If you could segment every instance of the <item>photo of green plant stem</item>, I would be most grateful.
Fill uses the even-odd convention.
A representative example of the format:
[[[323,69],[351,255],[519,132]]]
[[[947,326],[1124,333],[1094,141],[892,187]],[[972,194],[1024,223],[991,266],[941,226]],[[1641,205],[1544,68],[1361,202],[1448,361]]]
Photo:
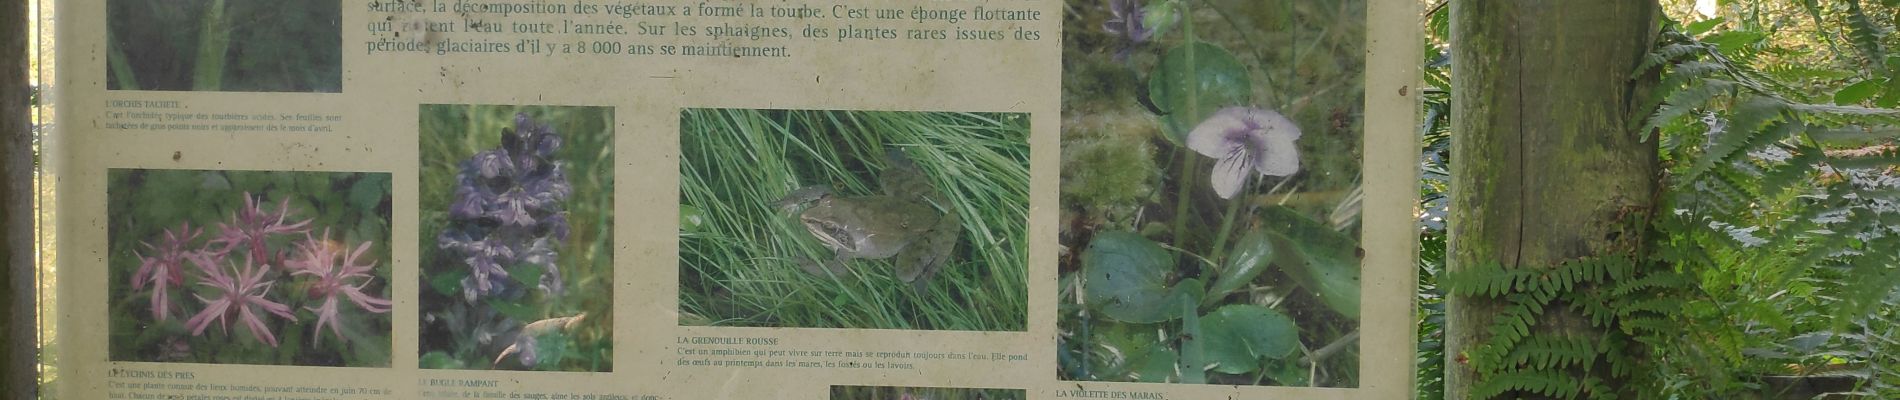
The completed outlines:
[[[1058,375],[1063,380],[1243,385],[1357,387],[1359,383],[1361,221],[1366,9],[1364,1],[1154,0],[1070,0],[1065,17],[1060,221]]]
[[[115,361],[368,367],[388,367],[391,347],[390,245],[391,175],[383,173],[113,169],[108,172],[107,201],[109,356]]]
[[[419,112],[420,146],[420,282],[419,367],[429,369],[525,370],[606,372],[612,370],[613,244],[613,110],[603,107],[448,105],[422,105]]]
[[[1013,331],[1026,330],[1027,296],[1025,231],[1028,215],[1028,115],[1003,113],[690,109],[681,113],[680,325],[717,326]]]
[[[341,88],[341,5],[339,0],[272,1],[268,0],[107,0],[107,89],[117,90],[269,92],[339,92]]]
[[[966,388],[917,387],[862,386],[832,386],[829,399],[834,400],[1021,400],[1026,398],[1026,389],[988,389]]]

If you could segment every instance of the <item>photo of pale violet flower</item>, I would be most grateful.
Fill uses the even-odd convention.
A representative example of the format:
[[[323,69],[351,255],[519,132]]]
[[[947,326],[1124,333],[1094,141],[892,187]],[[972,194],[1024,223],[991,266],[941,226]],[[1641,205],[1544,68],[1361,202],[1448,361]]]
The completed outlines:
[[[1359,349],[1362,200],[1364,196],[1367,3],[1363,1],[1153,0],[1067,0],[1063,18],[1058,249],[1057,377],[1061,380],[1299,387],[1359,387],[1361,367]]]
[[[1298,172],[1300,163],[1296,141],[1302,133],[1293,122],[1278,112],[1248,107],[1231,107],[1222,109],[1193,129],[1188,135],[1187,144],[1190,149],[1218,160],[1211,173],[1212,187],[1221,198],[1230,199],[1240,192],[1249,177],[1255,174],[1263,176],[1288,176]]]

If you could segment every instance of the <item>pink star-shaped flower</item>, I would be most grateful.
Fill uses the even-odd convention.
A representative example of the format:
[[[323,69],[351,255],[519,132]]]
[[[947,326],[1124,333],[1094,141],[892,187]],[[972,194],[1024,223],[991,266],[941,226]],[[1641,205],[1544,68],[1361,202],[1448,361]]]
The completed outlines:
[[[187,221],[175,231],[169,228],[164,230],[162,239],[156,245],[141,241],[142,245],[153,252],[151,257],[135,252],[142,262],[132,278],[133,291],[143,290],[147,283],[152,284],[151,307],[154,318],[159,321],[169,320],[171,306],[168,292],[172,286],[181,286],[183,275],[181,269],[184,262],[195,257],[195,251],[184,250],[186,246],[203,232],[202,228],[194,230]]]
[[[307,233],[312,219],[291,223],[285,221],[291,213],[287,198],[282,201],[276,212],[267,212],[258,198],[247,192],[244,196],[245,206],[236,212],[229,223],[219,223],[220,234],[212,240],[211,244],[224,246],[216,252],[228,253],[242,246],[246,247],[252,260],[260,260],[265,263],[271,263],[273,254],[267,253],[266,241],[271,235],[282,234]]]
[[[194,337],[202,334],[215,321],[219,323],[221,330],[227,332],[231,316],[235,315],[251,332],[254,338],[273,347],[278,345],[276,338],[260,316],[258,309],[288,320],[295,320],[288,306],[266,298],[273,282],[263,278],[269,269],[269,265],[255,265],[249,260],[241,266],[233,264],[230,275],[214,265],[199,264],[207,274],[199,284],[215,288],[217,298],[211,299],[195,295],[206,306],[186,322]],[[206,262],[217,262],[210,257],[202,257]]]
[[[373,242],[364,242],[346,253],[346,245],[328,240],[329,230],[325,229],[322,239],[308,238],[298,245],[297,257],[287,262],[294,275],[310,275],[317,279],[310,293],[325,300],[316,308],[304,307],[319,315],[315,330],[319,334],[327,324],[339,340],[349,340],[342,333],[339,320],[339,298],[346,299],[364,311],[380,314],[390,312],[390,300],[377,298],[362,291],[376,278],[371,273],[377,264],[373,260],[360,260],[371,246]]]

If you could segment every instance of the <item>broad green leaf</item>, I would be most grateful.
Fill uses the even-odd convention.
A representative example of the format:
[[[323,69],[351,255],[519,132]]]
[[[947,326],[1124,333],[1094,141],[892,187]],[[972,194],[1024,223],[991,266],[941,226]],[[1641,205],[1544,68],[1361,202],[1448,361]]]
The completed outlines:
[[[1319,296],[1323,303],[1343,316],[1354,319],[1359,319],[1361,289],[1360,284],[1361,265],[1357,240],[1283,206],[1264,208],[1264,227],[1274,232],[1273,240],[1278,251],[1274,261],[1285,273],[1303,287]]]
[[[1879,93],[1885,83],[1885,79],[1869,79],[1844,87],[1835,94],[1834,101],[1835,105],[1849,105],[1858,104]]]
[[[1142,382],[1161,383],[1166,382],[1175,376],[1175,371],[1179,356],[1173,351],[1163,346],[1153,346],[1141,355],[1134,371],[1136,380]]]
[[[548,371],[559,370],[561,362],[565,359],[572,341],[568,335],[558,332],[534,337],[533,344],[536,353],[533,368],[537,370]]]
[[[418,367],[425,369],[466,369],[467,367],[463,362],[444,352],[440,351],[432,351],[421,356],[418,361]]]
[[[1757,43],[1764,39],[1766,35],[1760,32],[1745,30],[1731,30],[1717,33],[1706,36],[1703,41],[1708,43],[1715,44],[1720,52],[1726,54],[1733,54],[1737,51]]]
[[[1204,42],[1194,42],[1174,47],[1165,54],[1150,77],[1149,83],[1150,95],[1154,105],[1160,109],[1162,124],[1169,140],[1178,144],[1185,143],[1186,134],[1220,108],[1247,104],[1252,90],[1247,69],[1232,54],[1218,46]]]
[[[1263,369],[1268,377],[1272,378],[1275,383],[1281,386],[1303,387],[1311,385],[1312,372],[1294,360],[1277,360],[1273,361],[1266,361],[1263,365]]]
[[[1167,34],[1179,21],[1180,17],[1179,6],[1171,2],[1155,2],[1143,7],[1143,19],[1142,24],[1153,32],[1148,40],[1156,40]]]
[[[510,279],[516,283],[528,288],[535,288],[539,286],[542,274],[546,272],[545,268],[539,265],[525,263],[521,263],[516,265],[504,268],[508,271]]]
[[[519,304],[514,302],[495,299],[492,298],[485,302],[497,312],[503,315],[516,320],[529,322],[536,321],[543,319],[544,313],[540,308],[528,305]]]
[[[1181,354],[1179,367],[1182,383],[1199,384],[1206,383],[1206,368],[1210,362],[1202,325],[1197,316],[1196,308],[1204,294],[1203,284],[1198,280],[1190,279],[1182,282],[1176,295],[1172,297],[1177,305],[1182,316]]]
[[[1253,372],[1261,366],[1261,359],[1282,359],[1292,354],[1299,346],[1297,327],[1291,319],[1278,311],[1256,305],[1246,304],[1225,306],[1200,318],[1202,336],[1209,361],[1215,363],[1214,371],[1231,374],[1241,374]]]
[[[445,296],[456,297],[461,296],[462,289],[461,284],[462,279],[469,274],[467,270],[459,268],[446,272],[435,274],[429,278],[430,287],[440,294]]]
[[[387,174],[374,173],[367,174],[352,185],[349,194],[350,203],[359,211],[366,212],[372,212],[384,199],[389,197],[390,187],[390,181]]]
[[[1179,317],[1173,301],[1174,290],[1168,286],[1169,275],[1174,266],[1174,256],[1146,238],[1130,232],[1106,232],[1097,235],[1083,254],[1082,267],[1085,278],[1085,293],[1088,304],[1109,318],[1123,322],[1148,323],[1167,321]]]
[[[1726,17],[1718,17],[1689,24],[1686,26],[1685,33],[1692,36],[1697,36],[1707,32],[1725,22],[1726,22]]]
[[[1268,234],[1256,230],[1248,232],[1235,242],[1233,250],[1226,259],[1226,263],[1221,270],[1221,274],[1210,289],[1204,303],[1215,302],[1252,281],[1269,267],[1274,256],[1274,249]]]
[[[1131,379],[1137,378],[1130,375],[1140,374],[1139,380],[1146,381],[1150,379],[1164,380],[1174,378],[1173,371],[1178,355],[1170,342],[1163,341],[1157,332],[1162,329],[1153,324],[1131,324],[1119,323],[1103,320],[1090,322],[1090,331],[1096,338],[1088,347],[1109,350],[1109,354],[1124,354],[1130,357],[1091,357],[1091,369],[1102,376],[1127,376]],[[1162,367],[1154,367],[1147,365],[1155,360],[1143,358],[1157,352],[1166,352],[1167,365]],[[1150,368],[1165,368],[1160,377],[1150,377]]]
[[[706,220],[704,211],[691,205],[681,204],[680,209],[679,230],[682,232],[698,232],[704,225]]]
[[[1875,102],[1875,106],[1881,108],[1894,108],[1900,105],[1900,73],[1896,73],[1894,77],[1887,78],[1887,83],[1882,91],[1880,98]],[[1895,66],[1889,71],[1900,71],[1900,66]]]

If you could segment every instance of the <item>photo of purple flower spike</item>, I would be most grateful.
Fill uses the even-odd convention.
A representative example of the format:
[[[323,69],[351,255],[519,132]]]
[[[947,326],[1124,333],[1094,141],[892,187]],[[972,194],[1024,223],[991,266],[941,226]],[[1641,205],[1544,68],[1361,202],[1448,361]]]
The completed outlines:
[[[1110,0],[1109,9],[1111,15],[1103,24],[1103,30],[1121,39],[1113,59],[1124,62],[1135,47],[1153,40],[1178,20],[1178,15],[1169,4],[1165,2],[1144,6],[1141,0]]]
[[[571,193],[561,161],[552,159],[563,142],[550,125],[535,120],[525,113],[516,113],[513,120],[513,128],[502,128],[500,146],[477,153],[460,164],[455,197],[449,208],[452,225],[438,235],[437,247],[449,252],[469,268],[470,275],[462,281],[465,300],[473,302],[481,298],[510,290],[508,267],[520,264],[542,266],[538,289],[549,295],[559,295],[562,287],[555,249],[565,241],[568,230],[563,204]]]
[[[1212,186],[1221,198],[1230,199],[1239,193],[1250,176],[1256,174],[1264,176],[1287,176],[1298,172],[1300,163],[1296,141],[1302,134],[1294,122],[1277,112],[1262,109],[1243,107],[1229,107],[1221,110],[1197,126],[1189,133],[1187,144],[1192,150],[1218,160],[1211,173]]]
[[[181,286],[183,282],[183,273],[181,269],[184,262],[196,257],[196,251],[186,250],[186,246],[203,232],[202,228],[194,229],[188,221],[175,230],[168,228],[164,230],[163,237],[156,246],[146,242],[139,243],[155,253],[149,257],[143,254],[137,254],[141,262],[132,279],[133,290],[143,290],[147,283],[152,284],[151,309],[153,317],[159,321],[169,320],[171,306],[168,292],[172,286]]]
[[[321,239],[308,237],[298,247],[298,257],[286,262],[296,276],[308,275],[317,278],[309,292],[313,297],[324,299],[320,307],[303,307],[317,314],[318,318],[314,330],[319,336],[326,324],[339,340],[348,341],[341,329],[339,318],[339,298],[346,299],[365,312],[380,314],[390,312],[391,302],[363,292],[375,277],[372,273],[377,263],[364,257],[373,243],[365,241],[350,251],[345,243],[329,241],[330,231],[326,228]]]
[[[1154,31],[1145,25],[1146,11],[1139,0],[1110,0],[1111,18],[1104,23],[1103,29],[1134,43],[1147,42],[1152,36]]]
[[[599,318],[530,341],[517,335],[538,321],[584,315],[610,315],[613,305],[612,176],[615,117],[610,107],[523,105],[424,105],[420,106],[419,234],[418,366],[425,369],[612,371],[612,326]],[[514,349],[499,358],[496,352],[512,344]]]
[[[233,315],[250,330],[253,337],[273,347],[278,347],[278,342],[274,334],[259,315],[259,310],[293,321],[297,320],[287,305],[266,298],[274,281],[264,278],[269,269],[268,265],[255,264],[252,260],[248,260],[242,265],[233,265],[231,275],[218,268],[207,269],[216,273],[206,275],[199,284],[214,288],[217,298],[211,299],[195,295],[206,307],[188,320],[186,324],[194,336],[200,336],[215,320],[223,332],[228,332],[230,319]]]
[[[291,213],[288,197],[281,202],[274,213],[265,211],[263,202],[247,191],[244,195],[245,206],[232,216],[230,223],[219,223],[220,233],[210,244],[223,246],[216,251],[220,253],[228,253],[241,247],[248,253],[252,260],[261,260],[266,263],[272,262],[276,255],[266,251],[268,238],[273,235],[307,233],[311,219],[286,223]]]

